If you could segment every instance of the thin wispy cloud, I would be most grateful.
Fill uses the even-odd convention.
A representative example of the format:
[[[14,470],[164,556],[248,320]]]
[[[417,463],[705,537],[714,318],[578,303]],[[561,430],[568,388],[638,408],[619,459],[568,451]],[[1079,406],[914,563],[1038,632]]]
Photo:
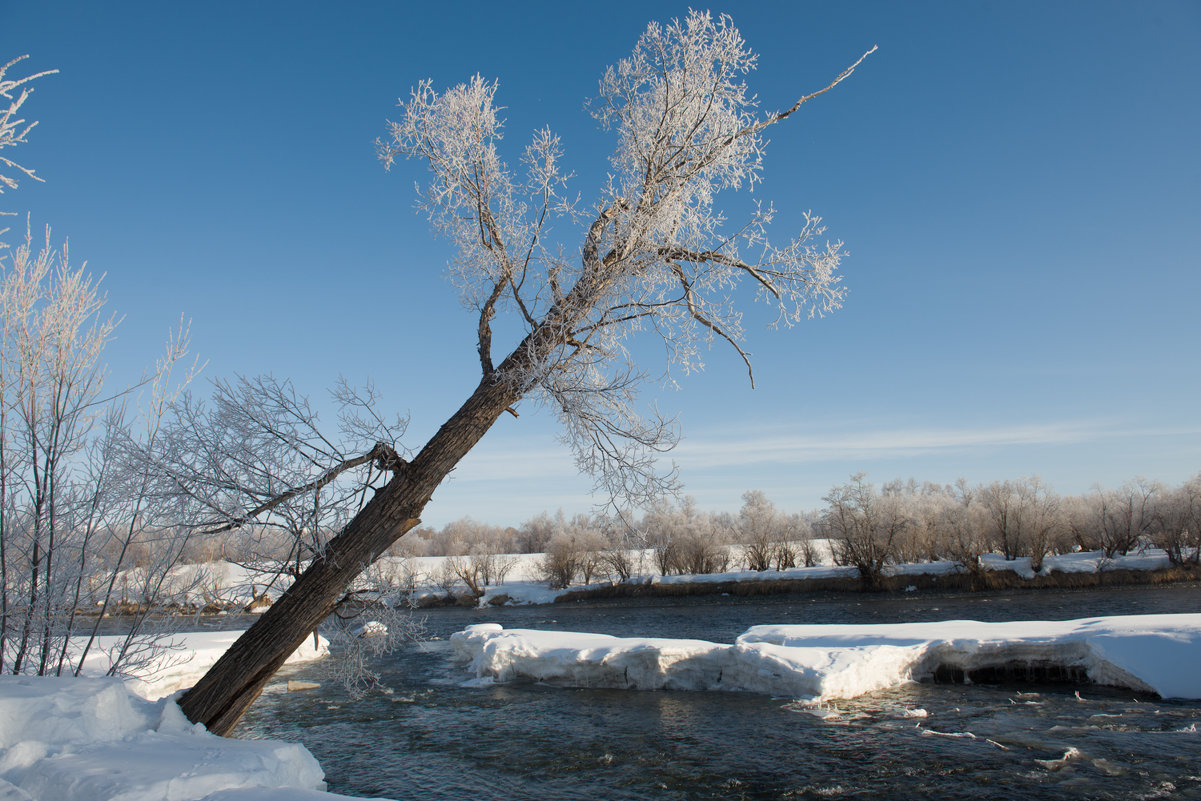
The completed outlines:
[[[677,461],[684,468],[705,469],[763,464],[796,464],[822,462],[889,460],[938,453],[1025,446],[1079,444],[1117,437],[1143,436],[1154,437],[1201,434],[1201,428],[1187,430],[1162,428],[1125,428],[1110,419],[985,427],[939,427],[929,426],[850,429],[838,432],[813,432],[787,427],[686,431],[683,441],[664,458]],[[574,459],[566,446],[544,446],[523,447],[521,441],[508,440],[483,443],[466,458],[454,476],[465,481],[529,480],[558,478],[575,470]]]
[[[1022,448],[1066,448],[1111,445],[1137,440],[1177,443],[1201,438],[1201,426],[1142,426],[1113,418],[989,426],[886,426],[870,420],[853,423],[838,431],[816,431],[797,426],[744,426],[687,430],[679,448],[663,457],[678,464],[687,490],[707,505],[736,510],[742,490],[751,487],[763,489],[779,502],[799,508],[816,507],[829,484],[845,476],[842,471],[849,463],[855,470],[884,471],[896,468],[877,463],[945,456],[955,465],[950,474],[959,475],[962,459],[984,454],[991,461],[1006,451],[1025,465]],[[439,494],[431,523],[468,515],[487,520],[514,523],[544,510],[588,511],[598,500],[587,493],[592,480],[577,473],[571,451],[545,432],[533,439],[510,436],[484,440],[457,468]],[[1025,470],[1041,473],[1039,455],[1032,454],[1028,466],[1009,471],[1015,476]],[[1003,470],[999,473],[979,476],[979,480],[1007,477]],[[1064,487],[1071,484],[1059,476]]]
[[[833,433],[816,433],[782,429],[748,431],[737,434],[717,433],[692,436],[681,443],[673,455],[681,464],[699,468],[759,464],[793,464],[829,461],[866,461],[905,458],[942,452],[956,452],[1024,446],[1080,444],[1118,437],[1144,436],[1149,437],[1192,435],[1201,433],[1201,428],[1180,429],[1123,427],[1112,421],[1091,420],[987,427],[908,427],[850,430]]]

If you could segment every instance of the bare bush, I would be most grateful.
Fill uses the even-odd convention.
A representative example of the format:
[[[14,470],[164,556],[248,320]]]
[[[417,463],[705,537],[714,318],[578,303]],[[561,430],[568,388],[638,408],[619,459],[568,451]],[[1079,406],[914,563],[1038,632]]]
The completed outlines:
[[[561,508],[554,517],[544,513],[522,523],[516,533],[518,550],[523,553],[537,553],[544,552],[555,535],[563,531],[566,527],[566,521]]]
[[[1155,524],[1155,503],[1162,490],[1162,486],[1139,477],[1124,484],[1116,490],[1098,490],[1095,510],[1097,527],[1101,548],[1108,559],[1118,554],[1124,555],[1141,544],[1144,539],[1149,539]]]
[[[880,586],[885,567],[896,560],[895,544],[907,522],[901,500],[897,495],[880,495],[872,484],[866,483],[864,473],[852,475],[850,483],[832,488],[825,498],[827,505],[822,520],[824,528],[832,539],[836,564],[856,566],[864,586],[873,589]]]
[[[896,480],[886,483],[882,489],[882,494],[896,499],[896,503],[902,507],[908,522],[895,540],[896,558],[898,562],[917,563],[933,561],[939,558],[940,550],[938,522],[939,513],[947,493],[946,488],[928,482],[919,484],[915,479],[911,478],[906,481]]]
[[[480,565],[478,561],[470,557],[462,556],[454,556],[446,558],[446,565],[477,599],[485,594],[485,583],[481,574]]]
[[[695,500],[689,495],[678,506],[666,501],[659,502],[644,515],[640,527],[644,541],[652,547],[655,564],[661,575],[678,574],[700,574],[722,572],[728,569],[731,561],[728,545],[733,527],[732,521],[726,516],[704,513],[697,508]]]
[[[611,579],[618,582],[625,582],[631,579],[637,572],[637,566],[630,550],[619,544],[607,548],[600,554],[603,567],[607,572]]]
[[[1155,512],[1154,543],[1164,550],[1174,564],[1197,564],[1201,559],[1201,472],[1171,492],[1161,494],[1156,503]]]
[[[550,540],[539,564],[540,573],[552,589],[561,589],[571,586],[580,570],[581,551],[575,539],[565,534],[559,534]]]
[[[786,543],[788,539],[785,520],[765,494],[757,490],[749,490],[742,495],[743,504],[736,525],[737,535],[742,545],[743,560],[748,570],[764,571],[782,563],[792,564],[795,560],[795,555]]]
[[[1025,545],[1021,539],[1020,513],[1013,483],[1009,481],[995,481],[979,489],[978,497],[989,525],[990,547],[999,551],[1006,560],[1013,560],[1025,554]]]
[[[986,513],[977,499],[978,489],[970,487],[962,477],[948,491],[935,508],[940,553],[947,558],[957,562],[978,581],[983,572],[981,557],[990,551],[990,539]]]

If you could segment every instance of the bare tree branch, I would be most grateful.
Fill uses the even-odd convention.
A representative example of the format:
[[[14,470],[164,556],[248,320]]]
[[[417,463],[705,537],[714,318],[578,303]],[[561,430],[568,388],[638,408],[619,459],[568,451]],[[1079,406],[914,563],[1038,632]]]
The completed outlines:
[[[202,533],[211,534],[220,533],[238,528],[254,520],[260,515],[298,496],[319,490],[327,486],[345,471],[365,464],[374,462],[382,470],[388,470],[394,473],[403,469],[407,462],[398,455],[392,447],[383,443],[378,443],[372,450],[364,454],[346,460],[325,471],[321,476],[305,485],[295,487],[277,495],[238,518],[220,526],[202,530]]]

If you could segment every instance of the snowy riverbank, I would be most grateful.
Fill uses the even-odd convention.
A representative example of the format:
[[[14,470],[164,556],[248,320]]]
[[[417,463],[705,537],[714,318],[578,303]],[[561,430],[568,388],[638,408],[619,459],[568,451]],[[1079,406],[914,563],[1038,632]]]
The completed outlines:
[[[630,551],[630,561],[639,568],[623,583],[604,580],[552,590],[539,575],[543,554],[516,554],[498,557],[512,565],[504,581],[483,588],[483,595],[473,602],[481,607],[491,604],[550,604],[566,600],[634,596],[668,596],[714,594],[752,594],[860,589],[858,568],[834,565],[829,541],[815,540],[821,564],[776,570],[755,571],[743,568],[708,574],[658,575],[652,571],[652,550]],[[1033,569],[1029,556],[1008,560],[997,554],[984,554],[980,560],[980,574],[986,577],[986,586],[1072,587],[1108,583],[1146,583],[1171,577],[1174,566],[1164,550],[1150,548],[1108,558],[1100,551],[1047,556],[1038,570]],[[883,570],[884,581],[900,591],[924,588],[968,589],[972,578],[962,565],[952,560],[888,565]],[[425,557],[407,560],[387,556],[377,564],[381,575],[434,576],[444,572],[448,557]],[[420,605],[435,604],[448,597],[448,589],[419,583],[410,596]],[[1175,576],[1175,580],[1196,580],[1196,572]]]
[[[652,548],[626,552],[633,573],[622,583],[601,578],[589,584],[575,583],[565,588],[551,588],[543,576],[544,553],[507,554],[490,557],[503,567],[503,576],[480,588],[483,596],[475,597],[455,575],[454,566],[467,564],[472,557],[382,557],[360,577],[357,588],[389,597],[404,596],[419,606],[459,603],[486,606],[490,604],[545,604],[590,597],[705,594],[710,593],[752,594],[859,588],[859,579],[856,567],[835,565],[829,541],[813,540],[821,564],[776,570],[753,571],[744,567],[711,574],[658,575]],[[1081,586],[1092,577],[1099,583],[1152,580],[1154,576],[1166,577],[1175,567],[1162,549],[1149,548],[1108,558],[1098,551],[1047,556],[1036,572],[1029,557],[1007,560],[995,553],[981,556],[979,573],[999,588],[1006,586]],[[178,566],[167,579],[167,594],[183,606],[194,609],[233,610],[269,603],[288,586],[289,580],[223,561]],[[883,570],[884,579],[900,590],[929,586],[966,589],[970,582],[968,572],[956,561],[937,561],[888,565]],[[731,564],[742,562],[741,546],[729,546]],[[1196,571],[1176,578],[1196,579]]]
[[[276,741],[226,739],[209,734],[202,726],[190,724],[169,695],[193,683],[224,651],[241,631],[175,634],[173,647],[158,656],[137,679],[0,676],[0,801],[103,801],[110,798],[130,801],[327,801],[346,797],[325,793],[321,766],[303,746]],[[107,670],[106,652],[118,638],[103,638],[85,668],[93,676]],[[288,662],[308,661],[325,655],[327,642],[309,640]]]
[[[1201,698],[1201,614],[1102,617],[1070,621],[1034,621],[995,623],[964,621],[878,625],[752,626],[731,645],[699,640],[624,638],[582,633],[505,629],[495,624],[473,625],[451,637],[458,658],[469,662],[480,685],[526,679],[573,687],[741,691],[807,700],[815,704],[854,697],[906,682],[931,678],[940,671],[992,673],[1003,671],[1059,672],[1083,677],[1092,682],[1170,697]]]

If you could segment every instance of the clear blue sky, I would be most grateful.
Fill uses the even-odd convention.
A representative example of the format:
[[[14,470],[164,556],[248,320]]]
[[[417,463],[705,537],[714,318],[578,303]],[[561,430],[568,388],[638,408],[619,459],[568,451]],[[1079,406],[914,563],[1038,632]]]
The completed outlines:
[[[679,416],[686,437],[676,455],[687,490],[703,508],[737,509],[742,491],[758,487],[790,511],[814,507],[828,488],[861,469],[877,482],[908,476],[942,482],[1040,475],[1066,494],[1140,475],[1176,484],[1201,469],[1201,103],[1201,4],[1194,2],[733,2],[711,10],[728,12],[762,60],[750,83],[765,108],[780,108],[825,83],[874,43],[881,49],[849,80],[774,131],[758,196],[778,205],[778,237],[812,208],[847,245],[848,302],[836,315],[780,333],[748,326],[759,386],[752,392],[736,354],[716,347],[706,372],[647,398]],[[371,148],[400,97],[425,76],[442,87],[479,73],[499,79],[511,164],[532,130],[548,124],[562,136],[577,191],[589,200],[604,173],[610,141],[582,108],[604,68],[627,54],[647,21],[685,15],[688,5],[673,3],[78,3],[0,1],[0,59],[30,53],[29,68],[62,70],[38,83],[27,113],[42,122],[18,158],[46,180],[0,197],[0,208],[31,212],[34,227],[50,224],[105,281],[110,307],[126,317],[108,353],[118,383],[155,358],[167,330],[184,314],[209,377],[271,372],[320,397],[339,375],[376,381],[389,407],[412,414],[408,446],[417,448],[463,400],[478,378],[472,321],[441,274],[450,253],[412,208],[415,162],[384,173]],[[543,509],[588,510],[590,481],[576,476],[551,420],[531,407],[517,421],[506,416],[437,494],[425,517],[434,526],[464,515],[509,525]]]

